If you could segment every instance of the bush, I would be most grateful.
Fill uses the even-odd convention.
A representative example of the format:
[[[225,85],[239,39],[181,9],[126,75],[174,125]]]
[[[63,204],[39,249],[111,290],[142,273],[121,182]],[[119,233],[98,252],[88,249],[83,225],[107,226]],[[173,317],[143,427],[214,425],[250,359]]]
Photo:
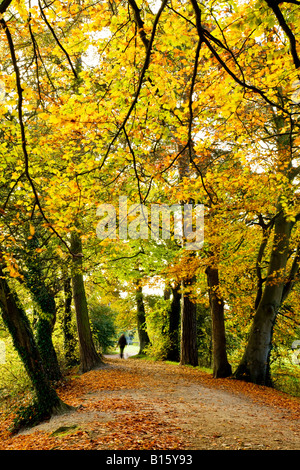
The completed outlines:
[[[2,338],[5,344],[5,362],[0,364],[0,399],[4,396],[17,394],[31,388],[32,385],[24,366],[15,349],[13,346],[12,341],[10,337]]]
[[[115,346],[116,340],[116,333],[114,321],[116,314],[110,307],[101,304],[97,304],[93,302],[89,307],[90,317],[92,328],[92,332],[95,345],[103,354],[107,352],[111,347]]]
[[[299,365],[287,365],[283,366],[274,368],[272,376],[272,380],[274,388],[278,390],[282,391],[291,395],[300,397],[300,369]]]

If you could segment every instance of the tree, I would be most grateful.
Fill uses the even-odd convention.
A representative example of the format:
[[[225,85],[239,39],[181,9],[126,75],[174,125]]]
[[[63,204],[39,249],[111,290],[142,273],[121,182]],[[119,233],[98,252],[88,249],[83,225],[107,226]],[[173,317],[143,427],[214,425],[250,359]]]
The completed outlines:
[[[0,301],[2,317],[12,337],[14,345],[28,373],[35,391],[36,397],[36,403],[24,410],[20,410],[15,422],[15,431],[24,426],[32,425],[50,417],[54,414],[63,413],[72,408],[62,402],[51,385],[43,367],[43,362],[36,344],[33,335],[29,322],[17,296],[10,288],[7,282],[3,266],[0,270]]]
[[[136,301],[137,321],[137,325],[139,340],[139,354],[143,354],[146,346],[150,344],[150,340],[147,332],[146,325],[146,321],[145,308],[143,298],[143,294],[142,287],[139,281],[137,281],[136,286],[135,297]]]
[[[74,304],[76,313],[77,326],[79,343],[80,361],[80,369],[82,373],[86,372],[102,364],[102,359],[96,351],[93,340],[90,325],[88,310],[88,306],[85,292],[82,268],[82,245],[80,235],[76,232],[72,232],[71,237],[71,242],[70,246],[73,254],[73,261],[72,284]]]
[[[272,348],[272,338],[274,325],[279,311],[290,292],[293,286],[295,278],[299,268],[298,246],[295,247],[295,252],[289,268],[288,261],[291,255],[291,236],[297,217],[298,208],[294,201],[291,193],[292,183],[295,173],[292,169],[293,165],[292,161],[294,141],[291,134],[287,140],[286,135],[281,135],[283,120],[275,119],[276,131],[280,133],[276,137],[279,163],[277,170],[281,180],[285,181],[277,201],[275,214],[267,224],[261,215],[259,221],[263,231],[263,237],[260,252],[259,250],[257,268],[259,284],[259,289],[256,301],[256,310],[245,353],[235,374],[236,376],[249,378],[256,383],[271,384],[270,371],[270,356]],[[261,267],[262,257],[272,230],[274,234],[270,252],[266,277],[262,282]],[[291,208],[296,216],[289,214]]]
[[[206,271],[207,279],[209,290],[209,296],[212,318],[212,333],[213,355],[213,374],[215,378],[226,377],[230,376],[232,374],[232,370],[227,358],[224,315],[224,301],[220,293],[220,286],[218,269],[214,266],[207,266]]]
[[[63,314],[62,327],[64,338],[64,345],[65,357],[67,366],[72,366],[77,365],[78,361],[75,350],[76,344],[76,339],[72,327],[72,293],[71,278],[67,276],[64,281],[64,309]]]
[[[46,373],[50,381],[56,381],[61,380],[62,376],[58,362],[56,352],[53,345],[52,336],[56,319],[56,307],[55,296],[53,292],[46,284],[41,267],[41,256],[34,250],[39,247],[38,240],[36,233],[29,236],[27,253],[24,257],[27,270],[24,274],[25,283],[30,291],[35,302],[40,310],[38,317],[36,328],[36,340],[43,362]]]
[[[185,280],[182,284],[182,291],[183,289],[182,298],[181,327],[181,348],[180,363],[183,365],[189,364],[187,365],[197,366],[198,364],[197,332],[197,327],[196,304],[191,298],[190,293],[184,290],[189,287],[189,283]],[[191,282],[193,283],[193,279]]]
[[[171,302],[168,314],[168,326],[169,346],[166,352],[166,359],[172,361],[178,362],[180,359],[180,314],[181,308],[180,304],[181,298],[181,294],[180,289],[181,287],[179,283],[174,283],[174,285],[170,285],[172,296]]]
[[[287,213],[282,206],[280,196],[274,221],[274,240],[269,263],[269,269],[266,279],[265,288],[256,311],[245,354],[235,376],[243,376],[255,382],[262,383],[269,383],[268,372],[269,357],[271,349],[273,325],[283,298],[282,294],[285,290],[285,272],[287,264],[289,249],[289,240],[293,223]],[[282,141],[278,148],[280,165],[287,170],[292,166],[288,156],[293,155],[293,129],[297,124],[294,113],[290,111],[287,98],[277,92],[272,95],[280,99],[271,100],[264,92],[262,87],[249,85],[243,83],[245,87],[264,99],[267,104],[277,113],[277,136]],[[286,24],[276,4],[272,2],[268,2],[277,12],[277,17],[290,40],[294,63],[298,68],[298,63],[293,34]],[[242,81],[229,67],[216,51],[213,46],[203,39],[222,67],[238,84],[242,85]],[[296,255],[292,264],[291,274],[287,275],[287,279],[293,279],[298,263]],[[290,123],[278,126],[278,116],[280,122],[284,115],[288,117]],[[197,18],[201,21],[201,12],[195,3],[194,7]],[[231,54],[236,63],[235,66],[240,65],[231,48]],[[287,140],[282,132],[283,127],[286,132]],[[199,37],[201,35],[200,26],[198,26]],[[228,42],[225,49],[229,49]],[[280,179],[284,176],[280,174]]]

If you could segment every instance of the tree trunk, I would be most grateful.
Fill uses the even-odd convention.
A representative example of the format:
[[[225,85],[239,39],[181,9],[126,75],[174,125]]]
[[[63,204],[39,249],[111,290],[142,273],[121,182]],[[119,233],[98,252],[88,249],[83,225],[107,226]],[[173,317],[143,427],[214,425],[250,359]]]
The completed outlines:
[[[43,367],[43,362],[37,346],[27,317],[21,306],[16,294],[10,290],[1,267],[0,270],[0,303],[3,320],[9,331],[12,337],[14,346],[18,353],[32,382],[36,394],[37,404],[33,409],[33,413],[30,417],[32,424],[48,418],[53,414],[59,413],[71,408],[60,400],[55,391],[51,386]],[[28,425],[28,421],[23,424]],[[23,421],[18,424],[21,425]]]
[[[31,279],[29,287],[33,295],[33,297],[41,309],[38,320],[36,330],[36,340],[43,362],[46,373],[50,381],[56,381],[61,380],[62,376],[58,362],[57,355],[52,340],[52,335],[55,323],[56,315],[56,307],[55,300],[52,294],[48,292],[47,288],[40,277],[35,276]]]
[[[71,240],[71,251],[73,254],[73,262],[72,285],[73,297],[76,315],[77,327],[79,343],[80,363],[80,371],[84,373],[104,363],[103,362],[97,353],[93,342],[90,325],[88,312],[88,308],[82,271],[82,245],[80,236],[76,233],[72,231]]]
[[[56,353],[52,339],[52,335],[56,319],[56,305],[54,296],[50,291],[44,280],[40,260],[34,255],[35,249],[38,245],[38,240],[35,234],[34,237],[28,241],[28,246],[30,250],[30,254],[24,259],[27,267],[27,271],[25,275],[25,282],[32,295],[33,299],[40,308],[36,330],[36,340],[43,362],[45,371],[50,381],[59,381],[62,377]]]
[[[170,309],[169,314],[169,332],[170,345],[167,352],[166,359],[172,361],[176,361],[174,362],[180,361],[180,311],[181,307],[180,300],[181,302],[180,283],[174,287],[175,288],[171,287],[172,291],[172,300]]]
[[[187,365],[198,366],[198,359],[197,336],[197,331],[196,308],[196,303],[192,302],[188,294],[183,293],[182,297],[181,316],[181,354],[180,361],[181,365]]]
[[[59,381],[62,377],[58,361],[56,352],[53,344],[52,337],[53,330],[51,326],[51,322],[46,318],[42,318],[40,317],[37,324],[37,335],[36,339],[37,343],[43,362],[46,373],[50,381]]]
[[[64,342],[64,347],[65,357],[67,368],[78,364],[78,362],[75,351],[76,340],[73,334],[72,329],[72,311],[71,307],[72,301],[72,291],[71,280],[68,276],[64,282],[64,312],[62,330],[63,328]]]
[[[263,294],[260,301],[254,317],[247,345],[242,359],[235,373],[235,377],[263,385],[271,385],[269,366],[269,362],[272,346],[272,337],[274,325],[278,311],[282,303],[283,293],[285,282],[285,272],[287,261],[290,235],[292,226],[292,223],[287,221],[280,206],[279,208],[274,227],[274,240],[271,253],[268,273]]]
[[[226,343],[225,331],[224,312],[224,302],[222,297],[220,294],[219,277],[218,268],[209,266],[206,269],[206,273],[209,290],[209,297],[212,320],[212,334],[213,356],[213,376],[216,378],[224,378],[229,376],[233,373],[231,367],[227,360]]]
[[[139,340],[140,347],[139,351],[139,355],[143,353],[145,348],[149,343],[150,345],[150,341],[146,328],[146,322],[145,309],[144,305],[142,287],[138,284],[137,283],[136,292],[137,317],[137,324]]]

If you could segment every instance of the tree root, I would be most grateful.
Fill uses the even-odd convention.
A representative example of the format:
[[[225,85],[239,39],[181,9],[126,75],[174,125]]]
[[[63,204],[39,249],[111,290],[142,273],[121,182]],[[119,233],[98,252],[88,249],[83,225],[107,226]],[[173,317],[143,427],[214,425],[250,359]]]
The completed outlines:
[[[44,406],[39,403],[38,400],[33,401],[32,403],[26,406],[21,406],[18,410],[12,426],[9,431],[13,434],[16,434],[22,430],[27,428],[31,428],[41,423],[41,422],[49,420],[53,416],[60,415],[69,412],[74,411],[76,408],[63,402],[63,401],[58,398],[52,405]]]

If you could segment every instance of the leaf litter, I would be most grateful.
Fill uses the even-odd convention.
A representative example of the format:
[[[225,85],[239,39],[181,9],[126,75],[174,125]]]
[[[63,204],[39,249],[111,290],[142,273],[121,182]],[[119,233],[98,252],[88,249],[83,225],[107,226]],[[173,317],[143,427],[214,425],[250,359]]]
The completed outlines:
[[[124,360],[106,357],[106,367],[98,369],[79,375],[75,371],[58,387],[58,393],[63,401],[76,407],[76,410],[60,416],[54,416],[50,420],[12,436],[8,430],[14,414],[7,409],[0,414],[0,450],[154,450],[229,449],[233,450],[246,449],[300,449],[300,400],[270,388],[231,379],[214,379],[211,375],[196,368],[186,367],[174,364],[134,359]]]

